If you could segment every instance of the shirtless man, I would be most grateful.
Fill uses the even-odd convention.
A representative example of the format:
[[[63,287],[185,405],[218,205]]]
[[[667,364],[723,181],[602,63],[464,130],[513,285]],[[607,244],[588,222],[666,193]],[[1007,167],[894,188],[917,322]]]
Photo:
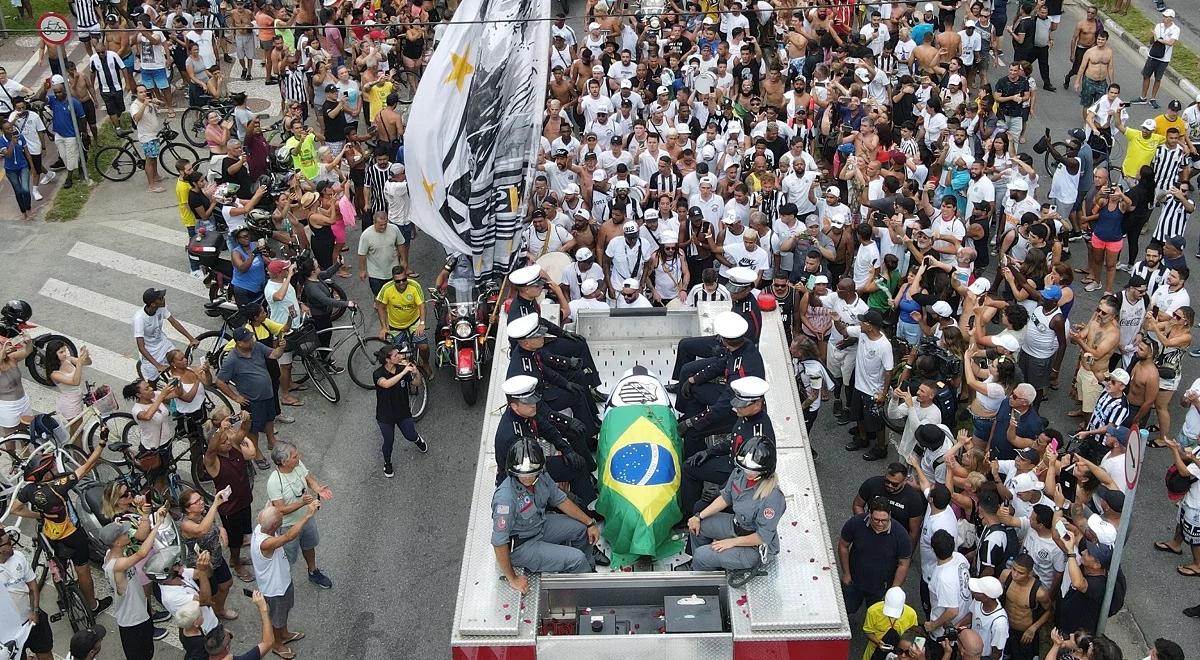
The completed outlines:
[[[106,18],[106,29],[104,33],[104,39],[108,50],[112,51],[122,58],[124,66],[121,73],[123,79],[122,86],[124,90],[132,90],[136,88],[133,76],[133,72],[135,60],[131,39],[131,33],[122,30],[121,20],[119,16],[112,15]]]
[[[924,38],[923,43],[919,45],[913,50],[912,59],[912,65],[915,74],[935,75],[939,76],[945,74],[945,68],[940,65],[943,60],[942,51],[933,44],[933,33],[927,33]]]
[[[800,16],[793,15],[789,30],[783,37],[783,44],[786,50],[787,62],[804,58],[807,50],[809,39],[803,31],[803,23]]]
[[[1098,18],[1096,6],[1089,5],[1086,10],[1086,15],[1077,23],[1071,39],[1071,51],[1070,59],[1073,65],[1066,75],[1063,86],[1067,87],[1070,83],[1071,78],[1080,70],[1084,53],[1095,44],[1097,35],[1103,28],[1103,24]]]
[[[318,24],[315,6],[315,0],[299,0],[296,18],[297,25],[313,25]]]
[[[1034,574],[1034,562],[1030,555],[1022,553],[999,576],[1002,584],[1006,585],[1002,602],[1008,615],[1010,651],[1022,653],[1018,657],[1033,657],[1038,653],[1039,631],[1049,623],[1053,614],[1052,599],[1048,585],[1041,583]]]
[[[233,30],[236,57],[242,68],[240,76],[241,80],[249,80],[253,67],[253,60],[255,52],[255,39],[252,28],[254,21],[254,13],[245,2],[238,2],[230,14],[229,25]]]
[[[623,226],[627,218],[624,208],[618,205],[610,208],[610,221],[600,226],[596,234],[596,246],[594,251],[602,268],[606,268],[607,257],[606,252],[607,244],[614,239],[620,240],[623,235]]]
[[[762,81],[762,93],[764,105],[769,107],[778,108],[783,107],[785,102],[784,97],[786,91],[786,83],[781,74],[787,69],[784,67],[780,68],[773,68],[769,71],[766,79]]]
[[[558,101],[561,107],[569,106],[575,100],[575,87],[571,81],[564,75],[565,72],[561,66],[555,66],[552,72],[551,78],[548,84],[548,88],[551,98]]]
[[[1073,329],[1069,335],[1069,341],[1080,346],[1080,354],[1074,386],[1074,398],[1081,402],[1080,411],[1090,417],[1101,390],[1100,384],[1108,372],[1109,359],[1119,344],[1119,330],[1117,309],[1111,296],[1105,296],[1100,301],[1091,319],[1081,328]],[[1069,417],[1081,415],[1068,413]]]
[[[78,70],[75,62],[67,60],[67,68],[72,96],[79,100],[84,107],[86,122],[85,129],[94,140],[98,137],[97,118],[96,108],[99,97],[93,78],[91,66],[85,66],[82,72]]]
[[[1127,392],[1130,414],[1130,418],[1126,421],[1131,425],[1136,424],[1141,428],[1154,406],[1159,390],[1160,377],[1157,365],[1155,364],[1157,344],[1147,343],[1145,335],[1139,332],[1136,336],[1133,343],[1135,351],[1129,368],[1130,380]]]
[[[404,135],[405,127],[404,119],[399,110],[399,95],[395,91],[386,97],[385,101],[387,105],[379,111],[372,123],[376,130],[376,136],[380,141],[398,146]]]
[[[934,42],[939,49],[943,61],[948,61],[961,54],[962,46],[962,38],[959,32],[949,29],[936,34]]]
[[[281,35],[277,34],[272,39],[272,48],[266,53],[268,70],[275,72],[277,77],[284,69],[287,61],[289,57],[289,53]]]
[[[1080,92],[1080,101],[1085,121],[1088,108],[1105,94],[1110,81],[1115,80],[1114,63],[1114,53],[1108,45],[1108,31],[1100,30],[1095,35],[1095,44],[1087,49],[1077,63],[1080,75],[1074,84],[1075,90]]]

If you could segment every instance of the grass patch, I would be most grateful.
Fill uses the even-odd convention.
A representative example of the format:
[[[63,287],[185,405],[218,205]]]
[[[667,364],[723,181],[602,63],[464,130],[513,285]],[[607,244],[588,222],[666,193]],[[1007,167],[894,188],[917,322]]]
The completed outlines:
[[[4,1],[3,6],[6,27],[11,30],[22,29],[31,29],[35,27],[37,17],[48,11],[52,11],[64,16],[71,18],[69,6],[69,0],[33,0],[31,4],[33,8],[33,18],[23,17],[17,18],[17,9],[11,6],[10,2]]]
[[[1152,19],[1135,7],[1131,7],[1126,15],[1107,13],[1107,17],[1122,27],[1144,44],[1148,45],[1154,41],[1153,31],[1158,19]],[[1195,52],[1180,42],[1174,46],[1170,66],[1178,72],[1183,78],[1194,82],[1200,80],[1200,59]]]
[[[45,216],[45,221],[56,222],[70,221],[77,218],[98,183],[103,180],[99,173],[100,167],[109,163],[98,163],[95,156],[106,146],[119,146],[125,141],[118,137],[113,126],[105,121],[101,126],[97,139],[93,141],[89,154],[88,164],[91,186],[79,181],[69,189],[59,188]],[[122,116],[122,124],[127,123],[128,114]]]

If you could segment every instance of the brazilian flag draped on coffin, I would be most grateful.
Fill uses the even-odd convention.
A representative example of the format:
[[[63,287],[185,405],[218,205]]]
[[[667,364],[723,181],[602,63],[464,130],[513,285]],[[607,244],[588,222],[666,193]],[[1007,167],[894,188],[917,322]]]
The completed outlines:
[[[682,539],[672,540],[672,526],[681,518],[677,497],[681,476],[682,444],[679,438],[674,414],[657,379],[642,374],[626,377],[616,388],[602,423],[598,446],[599,483],[601,487],[595,509],[605,517],[603,533],[612,551],[611,563],[614,568],[630,565],[642,556],[660,559],[680,552],[685,544]]]

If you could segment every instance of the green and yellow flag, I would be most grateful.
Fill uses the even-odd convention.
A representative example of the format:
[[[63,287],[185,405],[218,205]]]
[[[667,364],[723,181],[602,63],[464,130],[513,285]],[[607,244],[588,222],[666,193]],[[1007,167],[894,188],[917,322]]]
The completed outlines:
[[[606,518],[603,533],[612,550],[612,567],[617,568],[632,564],[643,555],[657,560],[680,552],[685,541],[671,539],[672,526],[681,518],[677,497],[681,477],[682,448],[673,411],[668,405],[648,405],[628,405],[610,408],[604,418],[599,437],[598,456],[600,490],[595,509]]]

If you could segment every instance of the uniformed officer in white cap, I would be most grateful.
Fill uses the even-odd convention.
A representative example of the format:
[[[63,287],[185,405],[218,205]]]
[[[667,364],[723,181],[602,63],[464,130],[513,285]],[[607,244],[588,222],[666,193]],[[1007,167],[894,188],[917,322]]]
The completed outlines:
[[[754,576],[763,563],[768,563],[779,552],[778,525],[786,509],[786,498],[779,488],[776,476],[777,454],[773,439],[762,436],[751,436],[733,454],[736,467],[725,482],[717,498],[687,521],[690,537],[693,571],[726,570],[730,586],[741,587]]]
[[[574,301],[582,297],[581,285],[583,281],[590,278],[598,283],[604,280],[604,271],[596,261],[594,253],[589,247],[580,247],[575,251],[574,262],[564,268],[560,277],[560,286],[564,292],[568,293],[570,300]]]
[[[548,463],[538,442],[530,438],[521,438],[508,449],[498,462],[506,476],[498,485],[491,503],[493,526],[491,541],[499,570],[512,587],[525,594],[529,589],[526,575],[518,575],[514,569],[521,568],[528,573],[560,572],[585,573],[594,571],[594,545],[599,539],[599,528],[595,520],[569,498],[557,485],[554,478],[543,475]],[[548,513],[548,507],[554,507],[563,513]]]
[[[547,332],[535,315],[527,315],[510,321],[507,327],[508,338],[516,342],[512,350],[507,374],[509,378],[522,374],[534,377],[540,382],[540,396],[550,409],[558,411],[570,409],[574,417],[583,423],[590,436],[598,430],[597,408],[585,382],[585,376],[580,369],[559,369],[551,364],[565,360],[560,356],[550,356],[544,351]]]
[[[599,380],[590,349],[582,336],[564,330],[558,325],[542,319],[541,323],[554,340],[546,343],[543,355],[559,372],[580,368],[586,376],[586,385],[591,389],[599,385]],[[516,269],[508,278],[517,294],[511,299],[507,322],[526,315],[537,315],[540,319],[540,307],[537,299],[547,285],[554,293],[565,315],[569,303],[558,284],[546,280],[544,271],[537,265]]]
[[[549,418],[541,405],[540,383],[532,376],[521,374],[507,378],[501,386],[509,403],[499,422],[494,440],[494,449],[498,468],[496,483],[501,483],[504,478],[504,458],[513,444],[523,437],[534,438],[545,444],[558,450],[559,454],[547,457],[546,464],[551,477],[556,481],[570,483],[572,493],[584,507],[595,499],[596,493],[589,467],[590,463],[586,447],[575,446],[561,431],[559,425]]]
[[[606,259],[603,264],[609,288],[609,295],[615,299],[623,281],[628,278],[641,280],[648,262],[655,252],[655,245],[642,236],[640,228],[635,221],[629,220],[622,225],[622,240],[613,239],[608,242],[605,249]]]
[[[747,323],[747,332],[749,340],[757,344],[762,326],[761,313],[753,287],[758,275],[751,269],[743,267],[737,267],[729,269],[729,280],[726,287],[730,294],[732,311],[742,317]],[[683,370],[692,360],[712,356],[719,347],[716,337],[693,337],[680,340],[677,349],[677,355],[673,375],[674,380],[682,380]]]
[[[723,432],[731,432],[731,437],[705,450],[705,438],[713,432],[689,430],[685,434],[685,459],[680,489],[680,499],[684,516],[693,510],[702,493],[704,482],[725,483],[734,467],[731,456],[737,454],[746,440],[756,436],[761,436],[774,441],[775,433],[765,406],[765,396],[769,389],[768,381],[758,376],[747,376],[731,381],[728,389],[732,393],[725,406],[734,413],[735,419]]]
[[[641,284],[637,279],[631,278],[626,278],[622,283],[620,292],[615,301],[615,307],[618,309],[641,308],[647,308],[652,307],[650,302],[643,294],[641,288]]]

